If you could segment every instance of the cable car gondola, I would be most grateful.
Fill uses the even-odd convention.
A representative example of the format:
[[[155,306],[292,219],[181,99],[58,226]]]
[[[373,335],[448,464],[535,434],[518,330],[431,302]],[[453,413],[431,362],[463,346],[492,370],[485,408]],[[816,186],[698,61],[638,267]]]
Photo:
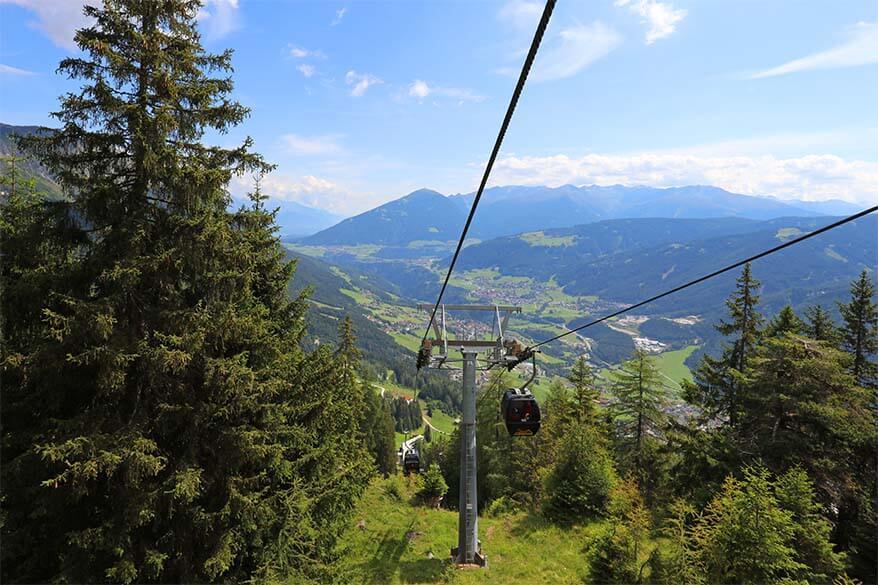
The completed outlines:
[[[537,433],[541,424],[541,414],[539,406],[533,394],[527,389],[510,388],[504,393],[501,404],[501,411],[506,428],[511,436],[531,436]]]
[[[403,457],[403,470],[405,475],[409,475],[413,472],[416,473],[420,473],[420,458],[418,450],[408,450]]]
[[[538,432],[541,424],[541,412],[538,404],[534,396],[527,388],[537,376],[536,353],[528,348],[523,348],[515,339],[507,348],[508,353],[517,358],[506,367],[511,370],[514,366],[528,358],[532,360],[531,376],[521,388],[511,388],[504,392],[501,402],[501,413],[507,430],[510,436],[533,436]]]

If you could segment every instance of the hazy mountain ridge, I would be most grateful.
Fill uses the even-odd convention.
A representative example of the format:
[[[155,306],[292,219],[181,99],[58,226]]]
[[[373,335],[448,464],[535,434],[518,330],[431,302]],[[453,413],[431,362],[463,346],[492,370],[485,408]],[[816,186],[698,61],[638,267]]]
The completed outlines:
[[[803,217],[850,213],[856,206],[838,200],[819,202],[789,201],[733,193],[712,186],[692,186],[665,188],[616,186],[582,186],[565,185],[557,188],[521,186],[494,187],[486,190],[469,234],[473,238],[485,240],[523,232],[575,226],[603,220],[627,218],[662,218],[695,219],[730,217],[757,220],[765,220],[780,217]],[[463,225],[474,195],[470,193],[447,196],[428,189],[422,189],[348,219],[301,241],[313,245],[348,245],[371,244],[387,246],[438,244],[456,240]]]
[[[279,229],[279,234],[282,240],[290,240],[296,238],[305,237],[337,224],[342,217],[322,209],[304,205],[298,202],[271,199],[266,203],[269,209],[278,208],[276,219]]]

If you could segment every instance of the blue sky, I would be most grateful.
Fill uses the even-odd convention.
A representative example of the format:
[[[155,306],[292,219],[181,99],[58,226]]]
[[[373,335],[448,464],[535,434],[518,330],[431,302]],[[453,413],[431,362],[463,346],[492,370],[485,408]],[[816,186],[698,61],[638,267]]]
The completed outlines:
[[[826,2],[794,0],[560,0],[497,165],[492,184],[646,184],[656,186],[712,184],[743,193],[815,200],[837,198],[863,203],[878,201],[878,4],[875,0]],[[247,134],[278,169],[265,183],[272,196],[320,207],[348,216],[425,186],[448,194],[474,190],[500,123],[542,5],[528,0],[390,2],[345,1],[209,0],[199,21],[208,50],[234,49],[236,97],[253,110],[246,124],[216,141],[231,145]],[[0,122],[51,125],[58,94],[74,86],[54,74],[59,59],[73,52],[72,31],[86,22],[79,14],[80,0],[0,0]],[[245,189],[245,178],[232,191]]]

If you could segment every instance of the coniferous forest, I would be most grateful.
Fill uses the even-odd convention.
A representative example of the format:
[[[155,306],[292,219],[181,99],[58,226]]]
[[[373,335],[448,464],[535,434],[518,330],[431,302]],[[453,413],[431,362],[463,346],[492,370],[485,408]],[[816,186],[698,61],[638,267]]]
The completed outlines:
[[[460,434],[427,427],[420,449],[422,473],[400,488],[396,433],[416,433],[426,419],[418,398],[449,417],[461,409],[455,382],[418,373],[398,352],[370,348],[367,360],[352,317],[338,318],[329,344],[309,341],[309,290],[283,248],[261,178],[274,168],[246,141],[222,148],[208,140],[245,124],[250,110],[235,99],[231,52],[209,53],[197,33],[198,0],[108,0],[85,9],[94,23],[75,34],[81,53],[58,66],[77,87],[59,98],[56,130],[19,138],[20,155],[47,168],[64,195],[48,194],[13,156],[3,165],[0,234],[2,250],[2,446],[0,462],[0,578],[7,583],[383,582],[383,578],[351,569],[348,532],[355,531],[362,497],[379,484],[397,508],[456,510],[460,480]],[[723,338],[721,351],[705,354],[681,391],[690,415],[674,416],[667,408],[667,389],[652,353],[639,348],[603,373],[582,357],[564,366],[566,379],[552,380],[542,403],[543,427],[533,438],[509,437],[496,411],[504,390],[518,383],[508,372],[493,372],[480,389],[477,408],[479,511],[487,518],[528,518],[561,531],[590,525],[590,537],[574,545],[586,568],[576,578],[587,583],[827,583],[878,583],[878,314],[874,271],[863,270],[839,305],[764,312],[758,263],[740,272],[715,329]],[[228,183],[238,176],[255,176],[246,205],[233,204]],[[397,382],[423,393],[412,400],[378,391],[389,371]],[[430,556],[440,582],[458,578],[446,560]]]

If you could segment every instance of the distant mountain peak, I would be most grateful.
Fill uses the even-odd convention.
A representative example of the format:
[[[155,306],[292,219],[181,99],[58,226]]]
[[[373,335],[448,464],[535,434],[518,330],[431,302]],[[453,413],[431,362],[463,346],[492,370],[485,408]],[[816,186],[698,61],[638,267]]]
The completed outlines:
[[[402,200],[410,201],[435,198],[440,197],[444,199],[447,198],[442,194],[434,190],[426,188],[421,188],[410,193],[397,201],[404,201]]]

